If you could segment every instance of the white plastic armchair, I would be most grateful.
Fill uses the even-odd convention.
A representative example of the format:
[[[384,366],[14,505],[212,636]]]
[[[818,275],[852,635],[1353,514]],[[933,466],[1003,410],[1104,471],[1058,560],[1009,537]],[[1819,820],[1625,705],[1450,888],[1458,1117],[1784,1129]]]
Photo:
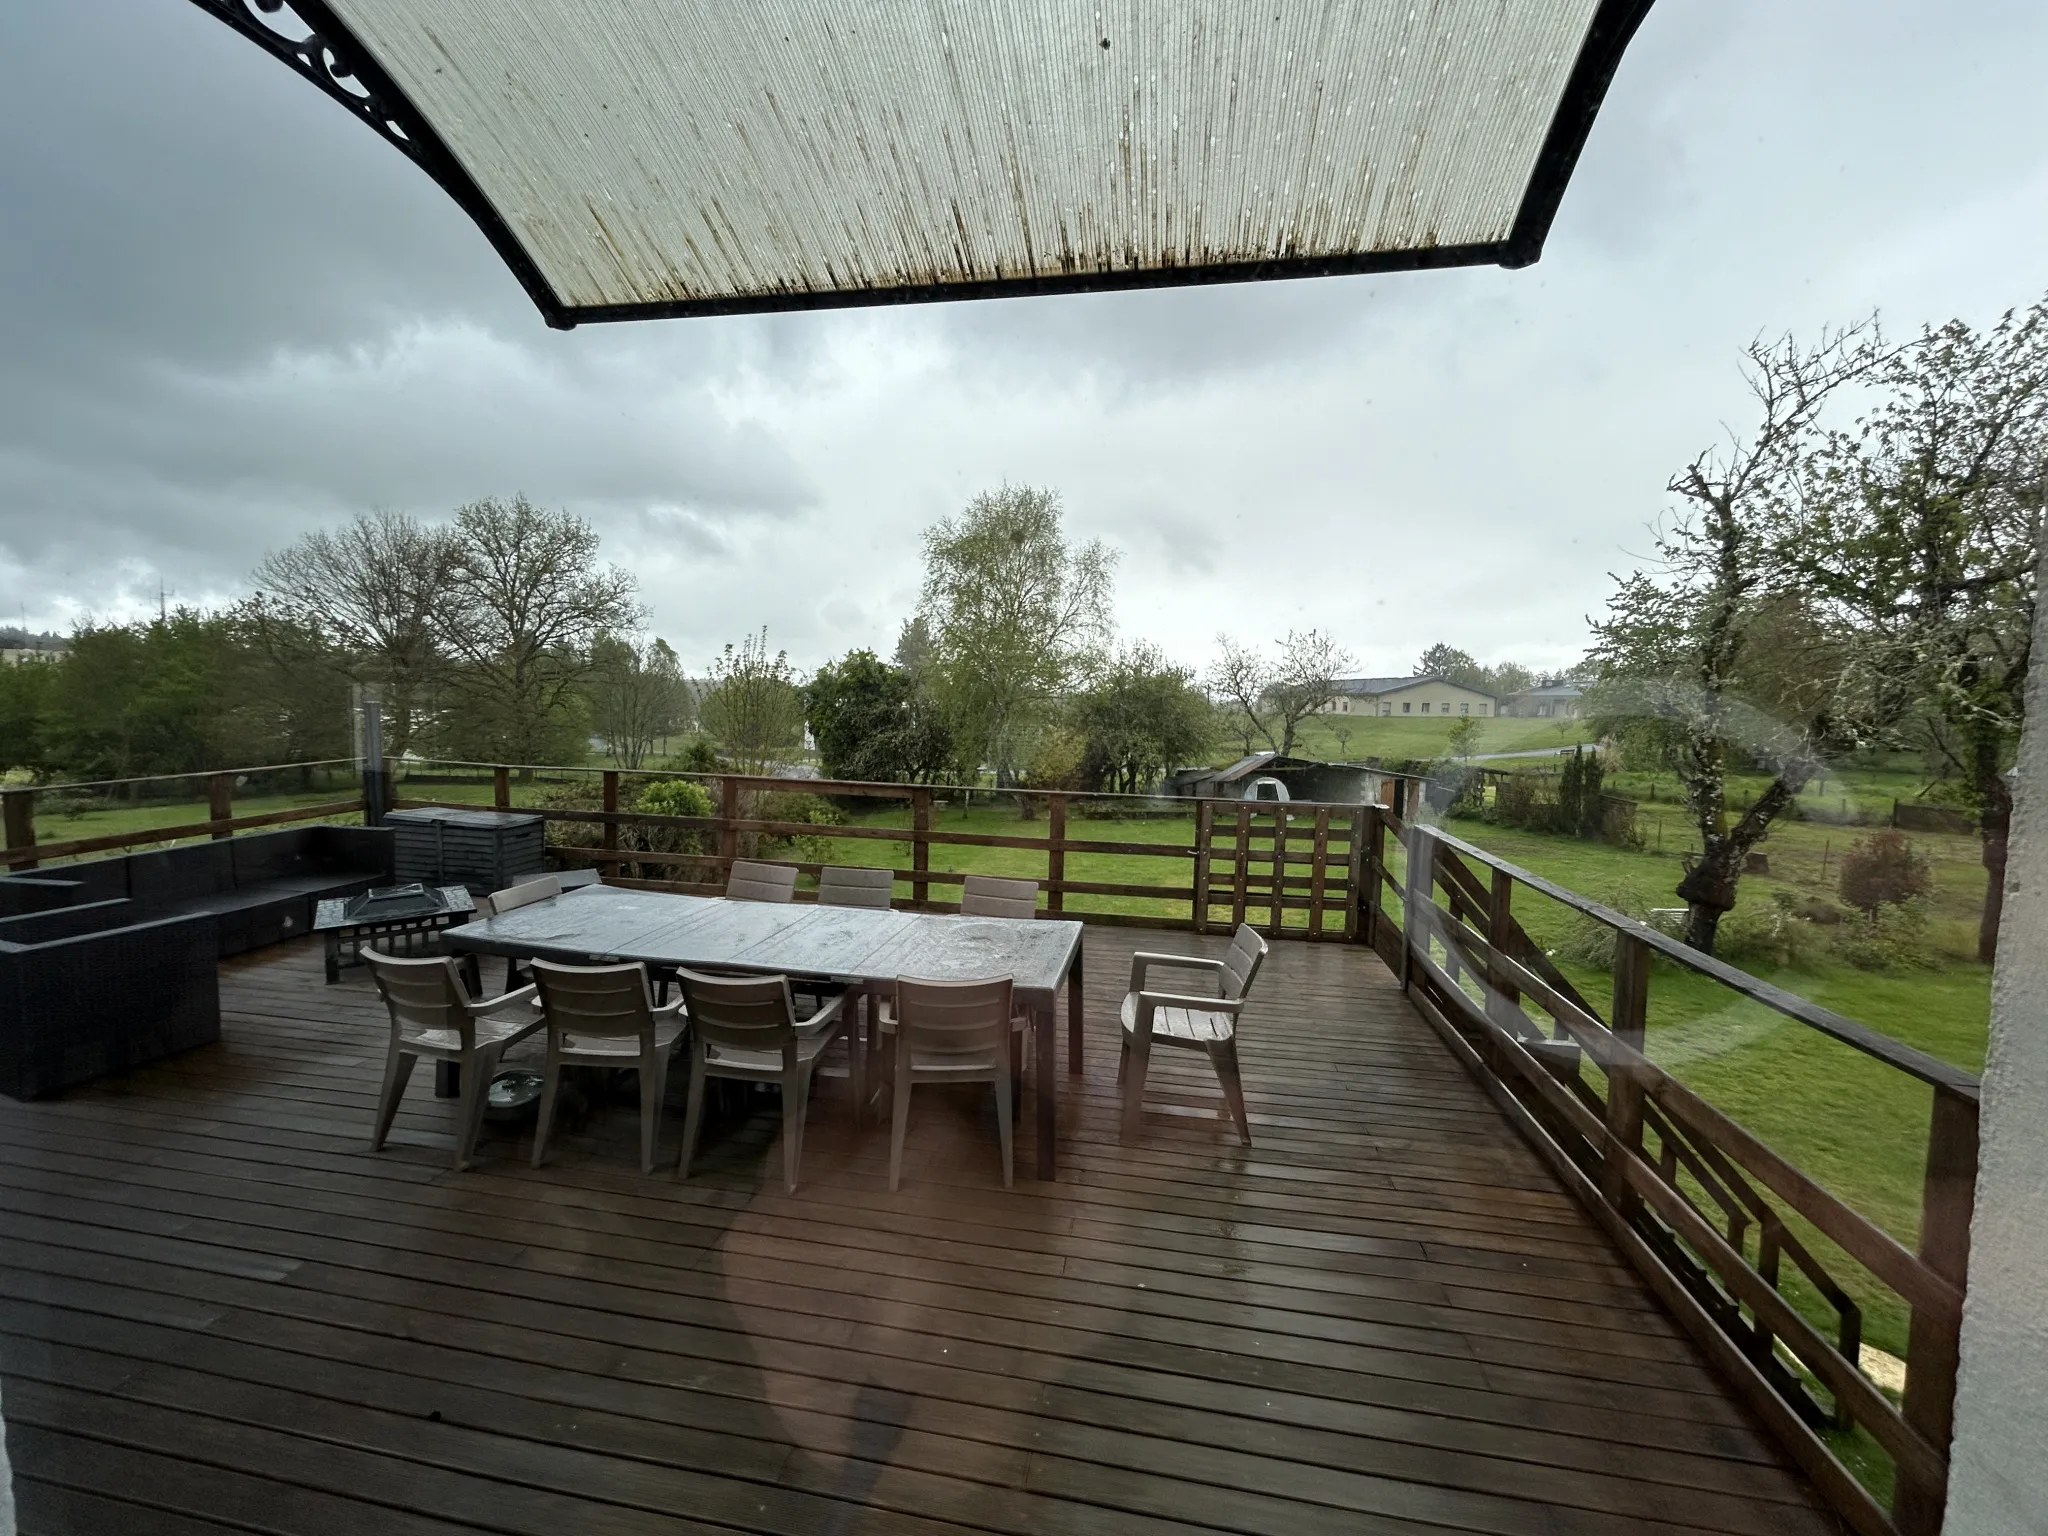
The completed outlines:
[[[1221,959],[1142,952],[1133,955],[1130,988],[1121,1007],[1122,1045],[1118,1075],[1123,1100],[1120,1139],[1128,1144],[1138,1132],[1150,1053],[1154,1045],[1202,1050],[1209,1056],[1243,1144],[1252,1142],[1236,1050],[1239,1021],[1252,985],[1270,947],[1249,925],[1240,925],[1226,954]],[[1169,991],[1152,986],[1151,971],[1167,967],[1207,972],[1213,977],[1214,992]]]
[[[390,1016],[390,1040],[372,1141],[373,1151],[383,1147],[414,1063],[421,1057],[459,1064],[461,1084],[453,1164],[459,1172],[471,1162],[491,1079],[505,1049],[541,1027],[542,1020],[530,1005],[536,993],[531,985],[487,999],[474,997],[454,957],[397,958],[372,949],[363,954]]]
[[[572,1065],[638,1069],[640,1090],[642,1173],[651,1172],[666,1074],[673,1050],[685,1027],[682,999],[659,1005],[654,1002],[647,967],[639,962],[577,967],[536,959],[531,966],[544,1009],[548,1041],[542,1093],[531,1164],[541,1166],[552,1123],[563,1068]]]

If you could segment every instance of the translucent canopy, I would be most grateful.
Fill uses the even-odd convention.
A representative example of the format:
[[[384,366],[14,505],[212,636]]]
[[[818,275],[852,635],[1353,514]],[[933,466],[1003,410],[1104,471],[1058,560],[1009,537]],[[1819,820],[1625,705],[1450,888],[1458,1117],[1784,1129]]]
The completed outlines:
[[[194,0],[290,63],[384,134],[454,195],[504,256],[551,323],[1219,281],[1536,259],[1605,87],[1649,0],[1114,0],[915,0],[304,0]]]

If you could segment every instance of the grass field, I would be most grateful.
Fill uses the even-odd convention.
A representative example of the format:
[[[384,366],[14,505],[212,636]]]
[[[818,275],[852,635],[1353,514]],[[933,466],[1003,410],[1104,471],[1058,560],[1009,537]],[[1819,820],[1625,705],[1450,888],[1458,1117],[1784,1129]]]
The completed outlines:
[[[1457,721],[1445,718],[1318,715],[1303,724],[1296,743],[1296,754],[1303,757],[1354,761],[1376,756],[1385,761],[1449,758],[1449,736]],[[1481,754],[1556,748],[1592,739],[1582,721],[1500,717],[1481,720],[1473,752]],[[1234,760],[1235,750],[1221,748],[1214,754],[1220,763]]]

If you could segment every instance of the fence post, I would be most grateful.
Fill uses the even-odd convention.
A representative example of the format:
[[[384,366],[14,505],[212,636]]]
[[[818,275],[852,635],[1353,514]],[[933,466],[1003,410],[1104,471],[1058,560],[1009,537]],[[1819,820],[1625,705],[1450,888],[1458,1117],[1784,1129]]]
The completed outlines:
[[[510,810],[512,807],[509,766],[497,765],[492,768],[493,782],[493,806],[499,810]]]
[[[929,883],[925,877],[929,870],[929,835],[932,821],[932,792],[928,786],[916,786],[911,790],[912,812],[912,899],[914,908],[921,908],[928,903]]]
[[[1205,934],[1210,931],[1211,846],[1213,841],[1215,802],[1206,796],[1196,799],[1195,822],[1194,891],[1191,914],[1195,932]]]
[[[607,818],[602,830],[602,847],[606,853],[617,853],[619,846],[619,827],[616,819],[619,808],[619,775],[616,770],[604,770],[601,779],[602,809]],[[621,873],[622,867],[616,860],[607,860],[602,862],[605,871],[615,876]]]
[[[1054,793],[1048,796],[1048,839],[1051,846],[1048,852],[1047,881],[1047,909],[1049,916],[1063,913],[1063,886],[1065,878],[1065,851],[1059,845],[1066,839],[1067,796],[1063,793]]]
[[[1608,1082],[1606,1126],[1616,1147],[1604,1160],[1601,1191],[1607,1203],[1626,1214],[1633,1214],[1637,1199],[1630,1194],[1622,1158],[1640,1150],[1642,1130],[1642,1085],[1634,1068],[1611,1062],[1605,1065]],[[1650,947],[1639,935],[1617,932],[1613,989],[1609,1028],[1619,1044],[1640,1054],[1645,1049]]]
[[[1524,1032],[1519,990],[1514,986],[1503,963],[1488,968],[1486,1008],[1490,1018],[1502,1027],[1519,1034]],[[1496,868],[1491,870],[1486,938],[1498,955],[1505,956],[1512,919],[1511,909],[1513,878],[1503,870]]]
[[[209,820],[217,824],[210,835],[214,841],[232,837],[232,828],[217,825],[231,820],[233,815],[233,775],[218,773],[209,776],[207,780],[209,807]]]
[[[1274,802],[1273,817],[1270,906],[1269,911],[1270,927],[1275,937],[1280,936],[1284,925],[1284,893],[1286,880],[1287,802]]]
[[[1975,1101],[1941,1087],[1934,1088],[1923,1189],[1923,1208],[1919,1254],[1924,1264],[1962,1291],[1967,1286],[1967,1262],[1978,1162],[1979,1106]],[[1946,1458],[1952,1441],[1954,1395],[1958,1363],[1959,1319],[1929,1315],[1924,1309],[1914,1309],[1909,1326],[1906,1384],[1902,1404],[1903,1417]],[[1932,1536],[1941,1529],[1947,1486],[1924,1486],[1901,1473],[1892,1514],[1902,1536]]]
[[[1385,818],[1378,804],[1364,808],[1366,840],[1362,863],[1356,866],[1359,872],[1354,884],[1355,900],[1363,903],[1356,934],[1363,943],[1376,948],[1381,912],[1381,899],[1385,877]]]
[[[1233,852],[1234,870],[1232,924],[1233,929],[1245,923],[1247,915],[1250,811],[1246,802],[1238,801],[1236,809],[1235,843]]]
[[[1329,858],[1330,809],[1326,806],[1318,806],[1314,813],[1308,920],[1309,937],[1318,938],[1323,936],[1327,885],[1326,870]]]
[[[1347,941],[1358,942],[1363,932],[1363,916],[1360,906],[1360,895],[1365,879],[1365,840],[1371,816],[1368,807],[1360,806],[1353,811],[1350,819],[1343,936]]]
[[[0,792],[0,820],[4,820],[5,847],[11,853],[34,848],[36,841],[34,814],[34,790],[30,788],[12,788]],[[32,870],[38,868],[38,861],[32,858],[8,860],[12,870]]]
[[[739,779],[729,774],[721,779],[721,806],[722,824],[720,832],[720,856],[724,863],[726,877],[730,877],[732,861],[738,857],[738,834],[736,824],[740,817],[741,804]]]
[[[1407,827],[1405,883],[1403,910],[1403,940],[1401,952],[1400,982],[1404,992],[1410,988],[1415,974],[1414,957],[1419,946],[1426,953],[1429,934],[1422,918],[1423,908],[1430,903],[1433,881],[1434,846],[1420,822],[1410,822]]]

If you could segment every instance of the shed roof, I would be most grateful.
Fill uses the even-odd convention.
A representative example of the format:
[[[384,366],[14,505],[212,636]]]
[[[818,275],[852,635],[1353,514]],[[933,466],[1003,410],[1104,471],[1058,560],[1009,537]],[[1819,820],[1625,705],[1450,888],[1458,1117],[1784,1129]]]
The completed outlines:
[[[1613,70],[1651,0],[1425,0],[1419,4],[1118,0],[1082,7],[1056,0],[873,0],[853,8],[817,0],[607,0],[292,0],[193,0],[306,75],[419,164],[474,217],[551,324],[1485,263],[1519,266],[1535,261]]]

